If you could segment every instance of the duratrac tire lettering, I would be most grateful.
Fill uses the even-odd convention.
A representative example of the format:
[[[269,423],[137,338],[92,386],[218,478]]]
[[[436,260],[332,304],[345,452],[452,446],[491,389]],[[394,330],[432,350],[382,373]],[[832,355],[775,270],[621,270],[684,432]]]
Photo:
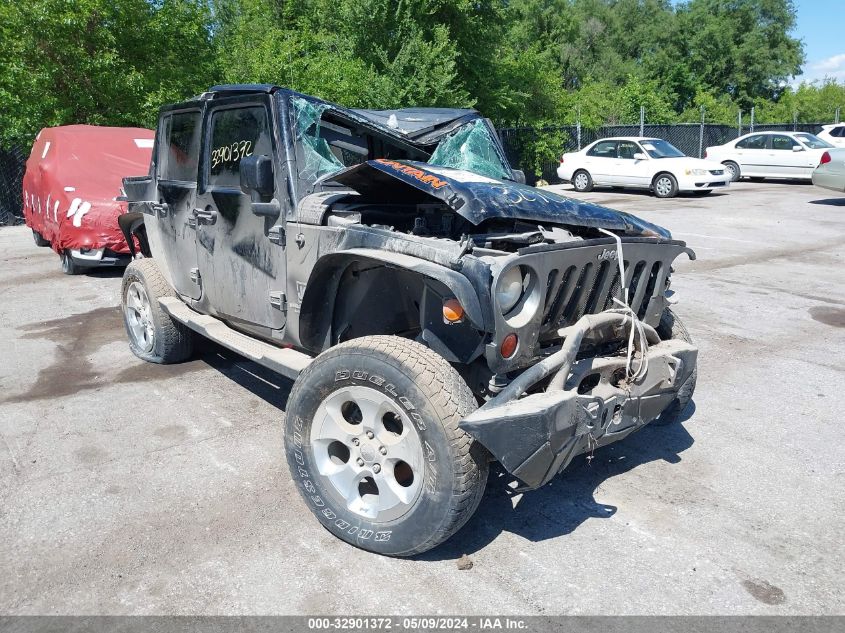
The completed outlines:
[[[363,549],[391,556],[409,556],[423,552],[441,543],[463,526],[478,506],[486,484],[488,467],[486,451],[456,425],[477,405],[467,384],[444,359],[419,343],[392,336],[373,336],[354,340],[334,347],[317,358],[297,379],[288,402],[285,435],[286,452],[291,473],[304,500],[319,522],[336,536]],[[313,416],[322,400],[341,388],[362,385],[386,394],[412,420],[421,441],[424,469],[421,492],[411,508],[397,519],[379,523],[351,511],[332,492],[331,485],[316,469],[309,440]]]

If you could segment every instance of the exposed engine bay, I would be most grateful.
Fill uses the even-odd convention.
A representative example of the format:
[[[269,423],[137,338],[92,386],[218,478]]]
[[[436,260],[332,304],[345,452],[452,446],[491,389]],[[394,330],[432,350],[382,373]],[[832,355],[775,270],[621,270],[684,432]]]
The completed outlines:
[[[356,201],[354,196],[351,202],[339,202],[332,205],[328,223],[356,223],[424,238],[446,239],[468,244],[470,250],[483,249],[511,253],[527,246],[546,244],[557,244],[594,236],[595,231],[581,229],[577,234],[565,227],[548,223],[541,224],[514,218],[493,218],[478,225],[473,224],[444,204],[422,203],[418,204],[374,203]]]

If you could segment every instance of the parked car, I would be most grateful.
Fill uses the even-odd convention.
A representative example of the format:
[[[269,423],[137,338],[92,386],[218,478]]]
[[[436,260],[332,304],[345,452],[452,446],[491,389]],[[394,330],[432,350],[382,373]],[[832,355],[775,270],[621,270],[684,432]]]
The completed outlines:
[[[823,140],[837,147],[845,147],[845,123],[840,123],[838,124],[830,124],[822,126],[822,130],[816,135]]]
[[[723,145],[707,147],[704,157],[722,164],[732,180],[736,181],[743,177],[759,178],[802,179],[810,180],[813,171],[819,163],[824,151],[834,146],[812,134],[801,132],[771,132],[765,131],[746,134]]]
[[[838,148],[825,151],[818,166],[814,171],[812,177],[812,181],[814,185],[842,193],[845,192],[845,148]]]
[[[327,530],[359,548],[395,556],[410,556],[432,548],[450,537],[469,519],[482,499],[491,456],[521,482],[524,490],[543,486],[581,453],[622,438],[656,418],[676,420],[690,400],[696,380],[697,351],[680,321],[669,308],[669,278],[675,258],[695,254],[666,230],[634,216],[527,186],[509,165],[492,124],[473,110],[423,109],[385,111],[351,110],[273,85],[215,86],[198,98],[161,109],[152,168],[148,175],[124,179],[130,211],[119,219],[131,249],[141,249],[122,277],[122,311],[131,351],[151,363],[174,363],[189,357],[197,333],[295,380],[285,408],[284,443],[290,472],[307,507]],[[614,300],[629,301],[630,312],[618,310]]]
[[[561,180],[572,183],[577,192],[588,192],[595,186],[608,186],[650,189],[658,198],[670,198],[681,192],[709,193],[715,188],[727,187],[731,181],[721,164],[689,157],[665,140],[645,137],[620,137],[599,140],[576,152],[564,153],[556,173]]]
[[[23,211],[26,224],[31,228],[36,246],[50,246],[61,257],[62,269],[66,274],[75,274],[94,267],[125,266],[129,260],[129,248],[116,220],[127,206],[121,199],[122,178],[133,173],[143,172],[149,169],[155,132],[147,129],[72,125],[44,129],[38,134],[27,162],[23,183]]]

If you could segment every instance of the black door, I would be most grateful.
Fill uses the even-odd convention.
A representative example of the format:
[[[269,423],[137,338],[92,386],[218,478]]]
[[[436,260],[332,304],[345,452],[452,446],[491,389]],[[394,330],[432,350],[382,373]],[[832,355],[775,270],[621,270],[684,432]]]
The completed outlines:
[[[280,220],[253,214],[250,196],[240,189],[240,160],[250,156],[268,155],[276,168],[271,111],[266,98],[253,102],[211,106],[206,117],[206,143],[203,161],[203,173],[195,212],[197,219],[197,252],[204,299],[213,311],[227,320],[279,330],[285,326],[284,304],[280,300],[286,284],[284,251],[281,245],[271,242],[269,238],[270,228]]]

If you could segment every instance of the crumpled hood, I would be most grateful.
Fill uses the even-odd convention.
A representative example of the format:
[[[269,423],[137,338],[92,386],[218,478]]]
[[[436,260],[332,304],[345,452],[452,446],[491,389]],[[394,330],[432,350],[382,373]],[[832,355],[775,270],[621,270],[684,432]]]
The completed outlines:
[[[333,174],[329,180],[345,185],[371,200],[381,202],[432,202],[432,198],[444,203],[470,222],[477,225],[490,218],[512,218],[541,223],[550,222],[567,225],[615,230],[626,235],[671,238],[670,231],[634,216],[599,205],[575,200],[544,190],[514,182],[498,180],[467,171],[402,160],[377,159],[362,163]]]

